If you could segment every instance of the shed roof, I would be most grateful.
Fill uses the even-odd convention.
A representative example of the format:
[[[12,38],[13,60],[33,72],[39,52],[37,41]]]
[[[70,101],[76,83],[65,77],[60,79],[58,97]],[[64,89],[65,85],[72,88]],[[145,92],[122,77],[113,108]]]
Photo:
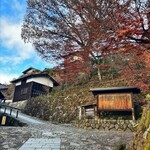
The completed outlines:
[[[0,83],[0,90],[4,90],[8,89],[8,86]]]
[[[109,88],[96,88],[90,89],[90,93],[91,92],[95,95],[99,94],[103,94],[116,93],[140,93],[140,89],[137,87],[113,87]]]
[[[80,106],[82,107],[87,107],[96,106],[98,104],[95,102],[89,102],[91,103],[87,103],[83,105]]]

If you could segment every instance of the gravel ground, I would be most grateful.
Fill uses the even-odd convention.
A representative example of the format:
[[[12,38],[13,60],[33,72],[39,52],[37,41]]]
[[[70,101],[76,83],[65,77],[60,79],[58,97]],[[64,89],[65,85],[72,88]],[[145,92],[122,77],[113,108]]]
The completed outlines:
[[[85,130],[76,128],[69,124],[66,124],[58,125],[47,122],[46,124],[33,125],[22,127],[0,127],[0,150],[16,150],[20,148],[29,138],[50,138],[48,139],[56,138],[60,138],[61,140],[61,150],[114,150],[115,145],[124,144],[128,144],[132,141],[134,134],[131,132],[123,132],[109,131],[89,130]]]

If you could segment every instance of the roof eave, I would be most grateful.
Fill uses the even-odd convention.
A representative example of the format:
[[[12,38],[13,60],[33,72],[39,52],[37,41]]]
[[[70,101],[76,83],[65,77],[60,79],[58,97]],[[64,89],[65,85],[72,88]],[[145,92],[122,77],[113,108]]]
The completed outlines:
[[[132,93],[136,94],[140,93],[140,88],[136,87],[113,87],[111,88],[96,88],[90,89],[90,93],[91,91],[94,95],[101,94],[116,93]]]
[[[52,78],[52,77],[47,74],[30,74],[30,75],[16,79],[11,81],[11,83],[15,83],[22,80],[22,79],[34,77],[39,76],[47,76],[51,81],[52,79],[52,81],[54,84],[54,86],[58,86],[60,84]]]

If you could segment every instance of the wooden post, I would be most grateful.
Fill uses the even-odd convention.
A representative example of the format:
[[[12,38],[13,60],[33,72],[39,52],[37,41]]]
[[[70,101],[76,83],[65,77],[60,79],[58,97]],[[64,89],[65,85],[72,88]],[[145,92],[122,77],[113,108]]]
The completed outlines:
[[[6,112],[6,106],[4,109],[4,115]]]
[[[94,112],[95,120],[98,120],[99,119],[97,111],[97,106],[94,106]]]
[[[11,117],[12,110],[11,108],[10,111],[10,115]]]
[[[17,109],[16,118],[18,117],[18,111]]]
[[[132,105],[132,120],[135,121],[135,115],[134,106],[133,97],[133,93],[131,93],[131,97]]]
[[[132,108],[132,120],[135,121],[135,115],[134,108]]]
[[[100,101],[99,100],[100,94],[99,94],[96,96],[97,100],[97,115],[100,120],[101,116],[100,114],[101,110],[99,110],[99,105]]]
[[[79,112],[79,120],[81,120],[82,113],[82,109],[81,106],[78,106]]]

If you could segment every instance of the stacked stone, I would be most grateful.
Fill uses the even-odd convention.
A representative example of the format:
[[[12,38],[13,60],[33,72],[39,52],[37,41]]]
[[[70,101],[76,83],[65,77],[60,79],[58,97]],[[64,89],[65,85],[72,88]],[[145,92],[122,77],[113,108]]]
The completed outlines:
[[[75,126],[80,128],[87,129],[94,129],[103,130],[110,131],[108,130],[123,131],[133,131],[131,132],[135,131],[136,127],[136,123],[134,121],[130,120],[122,120],[118,119],[114,120],[100,119],[96,120],[92,119],[82,119],[84,120],[77,121],[75,124]]]

